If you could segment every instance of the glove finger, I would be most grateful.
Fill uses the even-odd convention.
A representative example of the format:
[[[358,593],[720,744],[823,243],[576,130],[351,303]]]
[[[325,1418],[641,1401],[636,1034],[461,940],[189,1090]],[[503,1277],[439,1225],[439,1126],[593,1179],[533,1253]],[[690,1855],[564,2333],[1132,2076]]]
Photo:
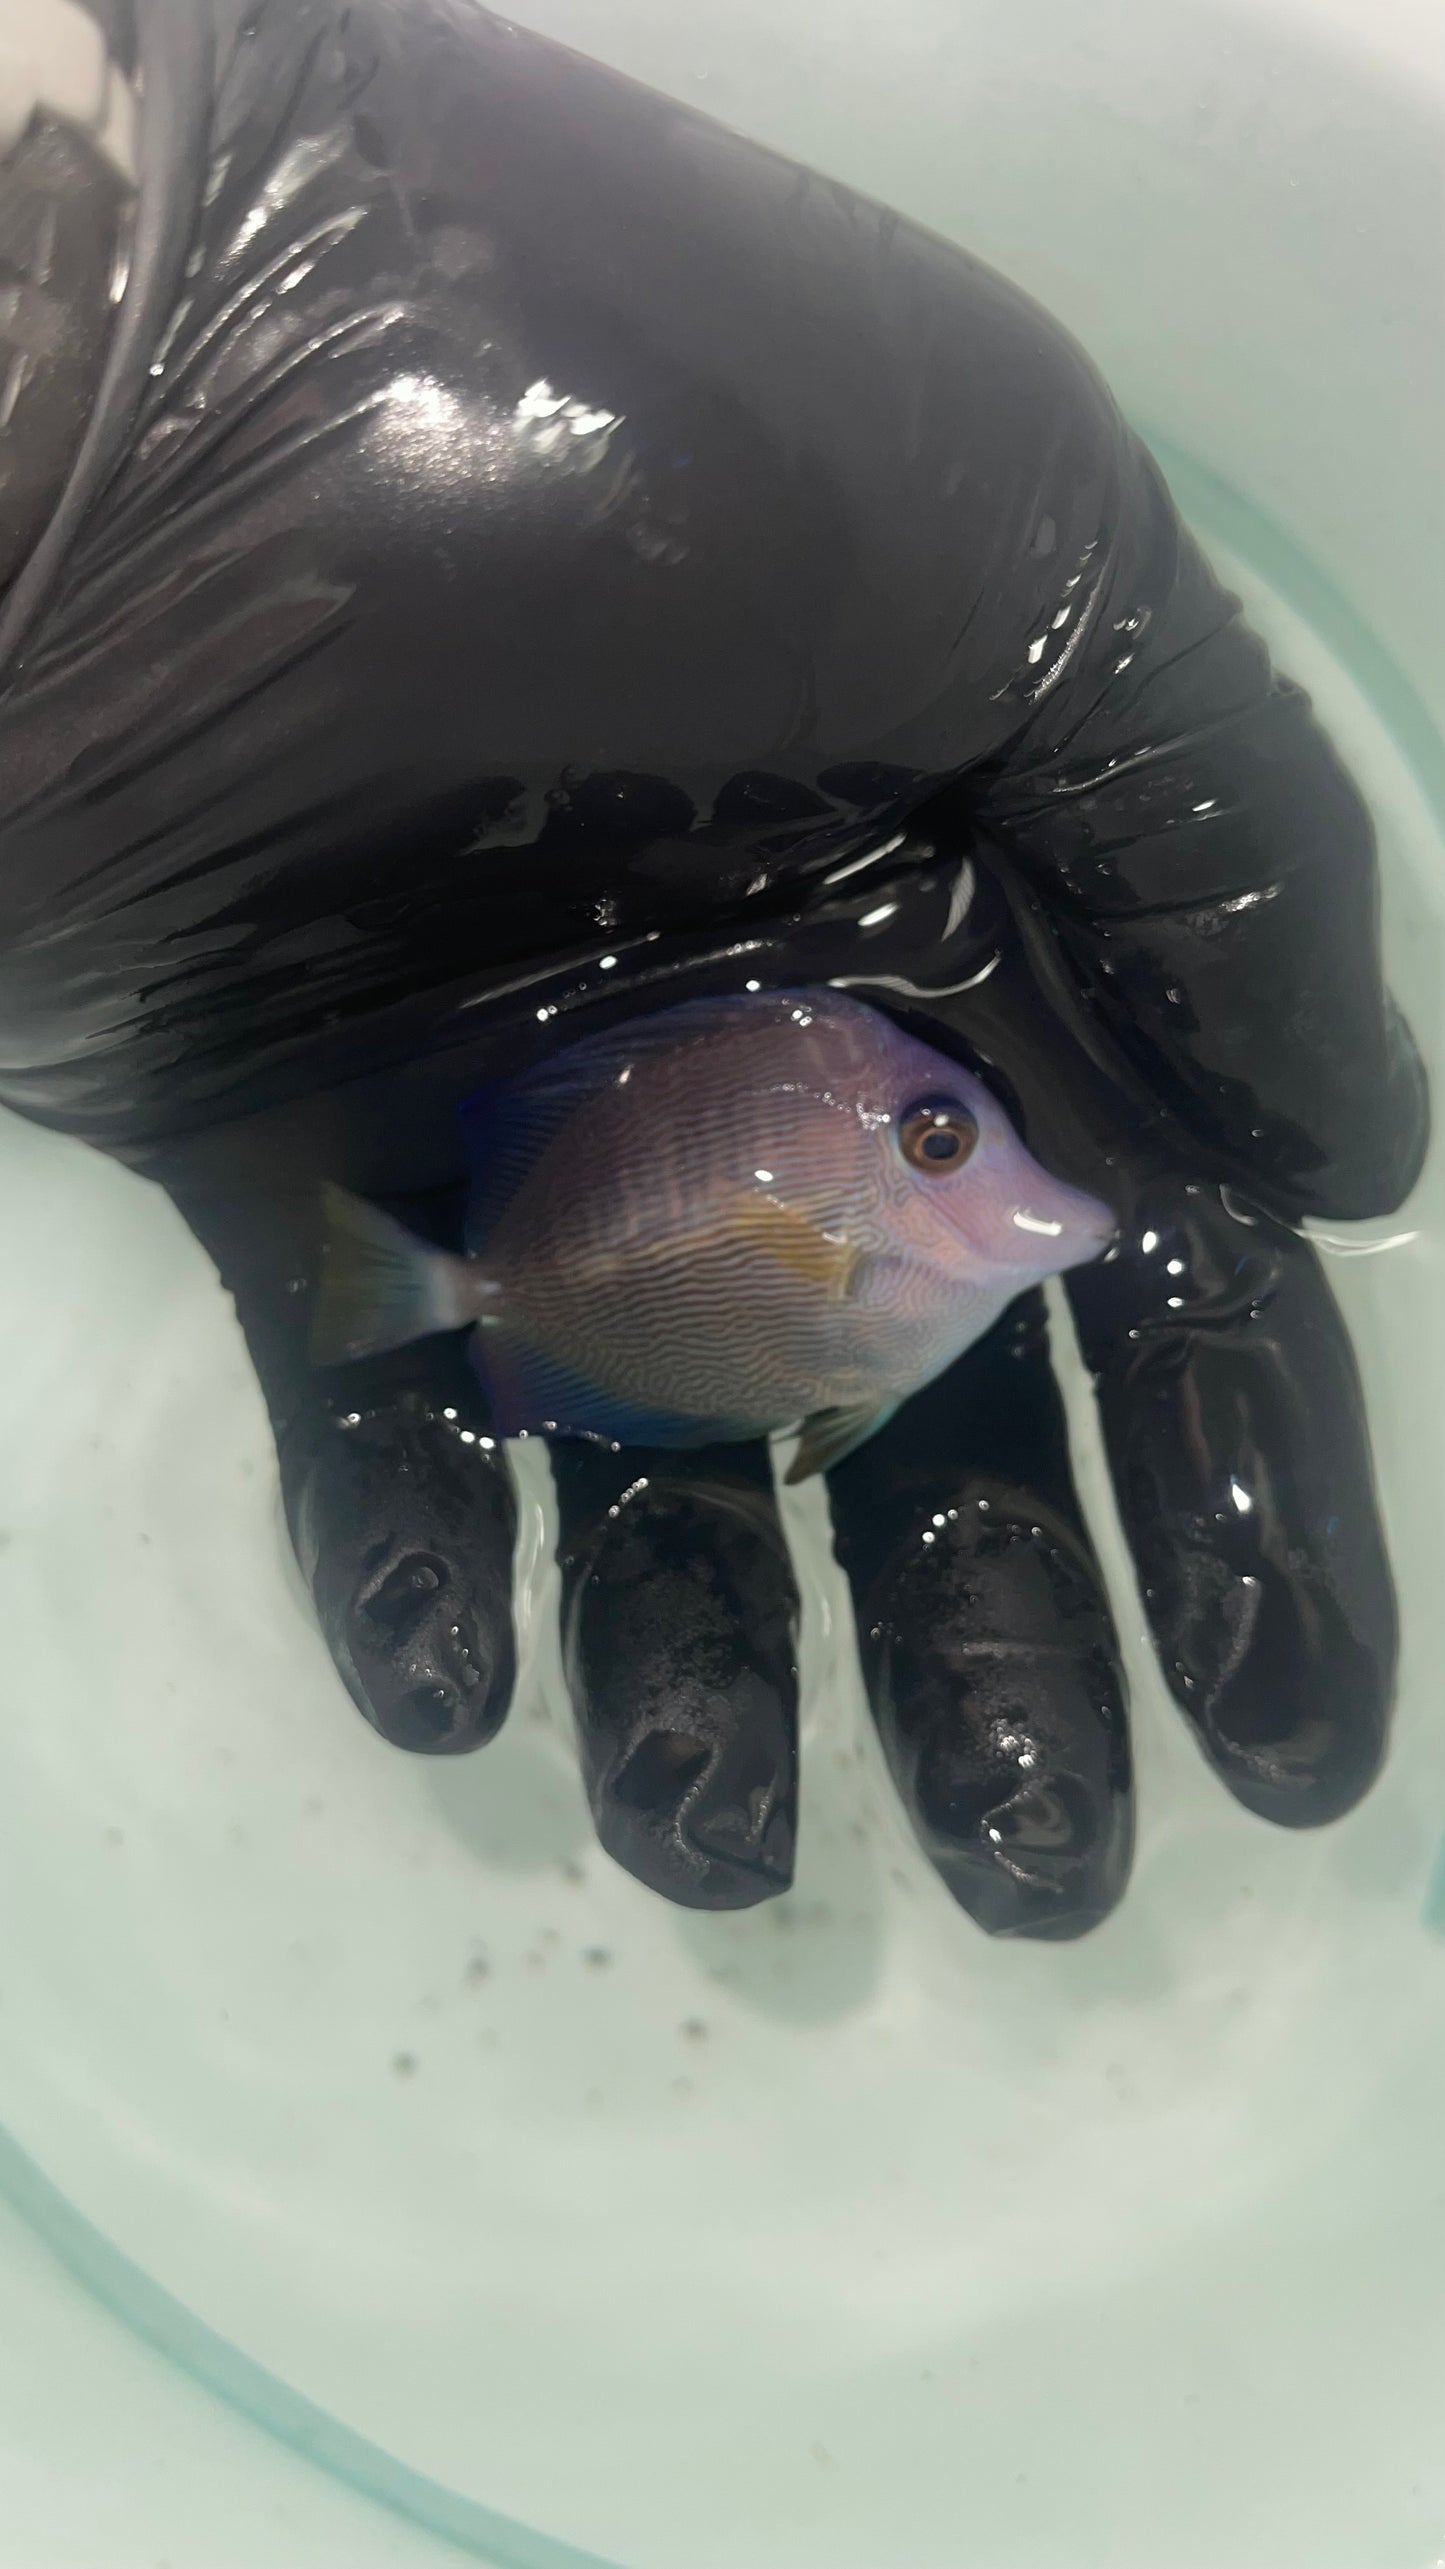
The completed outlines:
[[[584,1779],[600,1841],[623,1867],[671,1900],[703,1910],[747,1907],[787,1890],[792,1879],[797,1820],[797,1596],[764,1447],[716,1447],[696,1453],[609,1450],[561,1441],[552,1449],[559,1508],[564,1663],[578,1725]]]
[[[340,1674],[366,1719],[393,1744],[432,1753],[454,1753],[481,1745],[499,1729],[511,1699],[515,1669],[511,1598],[515,1511],[510,1480],[462,1339],[436,1338],[367,1363],[318,1372],[309,1353],[309,1295],[319,1256],[317,1192],[272,1150],[250,1158],[225,1134],[194,1153],[194,1165],[177,1154],[162,1172],[175,1202],[213,1258],[231,1294],[272,1420],[292,1541]],[[419,1225],[446,1238],[455,1208],[443,1195],[406,1206]]]
[[[1343,1323],[1309,1243],[1262,1212],[1211,1186],[1154,1183],[1143,1190],[1113,1259],[1068,1280],[1085,1355],[1094,1372],[1115,1487],[1165,1677],[1214,1767],[1247,1807],[1286,1826],[1324,1823],[1349,1808],[1372,1782],[1385,1750],[1398,1640],[1394,1596],[1378,1517],[1360,1383]]]
[[[482,1746],[496,1734],[508,1710],[516,1677],[511,1598],[516,1507],[500,1444],[491,1437],[479,1391],[455,1341],[439,1341],[417,1354],[403,1379],[375,1382],[332,1376],[334,1400],[299,1418],[280,1447],[283,1485],[295,1549],[338,1669],[359,1709],[383,1737],[400,1747],[431,1754],[455,1754]]]
[[[1157,469],[1135,439],[1119,444],[1115,533],[1090,574],[1098,585],[1088,630],[994,775],[979,783],[971,808],[1044,903],[1077,988],[1145,1083],[1169,1104],[1211,1162],[1230,1161],[1285,1211],[1353,1217],[1391,1209],[1418,1176],[1427,1134],[1428,1105],[1420,1059],[1382,980],[1375,838],[1367,809],[1299,690],[1281,680],[1177,516]]]
[[[1133,1846],[1133,1794],[1125,1686],[1110,1612],[1075,1494],[1042,1297],[1034,1293],[829,1478],[837,1548],[853,1590],[865,1680],[885,1751],[909,1815],[929,1857],[959,1901],[988,1932],[1058,1939],[1077,1937],[1111,1911],[1126,1884]]]

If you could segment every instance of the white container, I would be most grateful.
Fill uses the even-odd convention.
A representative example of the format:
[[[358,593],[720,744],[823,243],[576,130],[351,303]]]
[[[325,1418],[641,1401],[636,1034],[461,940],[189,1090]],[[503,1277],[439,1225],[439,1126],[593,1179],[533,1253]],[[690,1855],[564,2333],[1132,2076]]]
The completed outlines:
[[[358,2569],[471,2557],[527,2569],[1431,2569],[1445,2548],[1445,1943],[1431,1922],[1445,1795],[1440,1174],[1334,1269],[1363,1358],[1406,1625],[1399,1740],[1385,1783],[1348,1822],[1303,1839],[1252,1822],[1207,1776],[1152,1671],[1079,1384],[1080,1469],[1132,1650],[1143,1842],[1125,1910],[1078,1948],[991,1947],[953,1910],[894,1815],[814,1531],[803,1860],[797,1892],[774,1910],[712,1921],[667,1912],[590,1849],[539,1595],[525,1700],[499,1747],[464,1765],[408,1764],[363,1730],[334,1681],[284,1556],[264,1416],[214,1279],[166,1205],[104,1161],[4,1122],[3,1343],[0,1592],[7,1712],[0,1738],[0,2569]],[[1396,979],[1443,1095],[1442,161],[1445,54],[1436,10],[1173,0],[791,0],[536,0],[517,14],[956,235],[1042,297],[1086,340],[1361,775],[1381,821]]]

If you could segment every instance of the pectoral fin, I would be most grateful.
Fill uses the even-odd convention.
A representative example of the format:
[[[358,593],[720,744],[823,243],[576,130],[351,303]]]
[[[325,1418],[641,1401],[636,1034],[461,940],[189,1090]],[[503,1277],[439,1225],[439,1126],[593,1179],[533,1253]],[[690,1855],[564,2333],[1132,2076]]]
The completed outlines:
[[[817,1473],[831,1469],[870,1438],[893,1415],[898,1403],[890,1401],[880,1406],[835,1407],[815,1413],[804,1422],[799,1445],[785,1478],[788,1485],[799,1484]]]
[[[858,1255],[847,1278],[844,1298],[855,1309],[891,1313],[898,1308],[907,1290],[912,1270],[907,1259],[888,1252],[865,1252]]]

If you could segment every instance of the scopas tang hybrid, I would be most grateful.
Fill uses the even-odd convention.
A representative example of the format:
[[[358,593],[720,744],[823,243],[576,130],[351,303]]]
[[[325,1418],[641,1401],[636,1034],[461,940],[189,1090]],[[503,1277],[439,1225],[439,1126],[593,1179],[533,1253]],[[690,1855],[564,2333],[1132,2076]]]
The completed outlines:
[[[803,1423],[792,1481],[835,1463],[979,1337],[1023,1289],[1101,1253],[1115,1226],[1103,1204],[1047,1175],[983,1083],[867,1006],[831,990],[805,990],[697,1000],[591,1037],[472,1101],[463,1117],[472,1181],[464,1256],[441,1253],[358,1199],[327,1189],[328,1244],[312,1339],[317,1362],[333,1365],[468,1325],[500,1434],[544,1431],[671,1447],[756,1437]]]

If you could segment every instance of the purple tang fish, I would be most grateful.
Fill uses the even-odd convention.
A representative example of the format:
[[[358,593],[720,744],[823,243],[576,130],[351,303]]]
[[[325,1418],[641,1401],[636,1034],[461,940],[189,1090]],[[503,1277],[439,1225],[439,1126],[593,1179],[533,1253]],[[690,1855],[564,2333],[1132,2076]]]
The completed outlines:
[[[866,1005],[830,990],[807,990],[696,1000],[583,1040],[523,1075],[483,1092],[463,1114],[471,1187],[464,1256],[438,1252],[371,1205],[327,1189],[328,1246],[313,1335],[315,1360],[333,1365],[468,1325],[499,1433],[543,1432],[674,1447],[751,1438],[802,1425],[791,1481],[838,1462],[977,1339],[1023,1289],[1101,1253],[1115,1228],[1105,1205],[1049,1176],[1031,1156],[985,1084]]]

